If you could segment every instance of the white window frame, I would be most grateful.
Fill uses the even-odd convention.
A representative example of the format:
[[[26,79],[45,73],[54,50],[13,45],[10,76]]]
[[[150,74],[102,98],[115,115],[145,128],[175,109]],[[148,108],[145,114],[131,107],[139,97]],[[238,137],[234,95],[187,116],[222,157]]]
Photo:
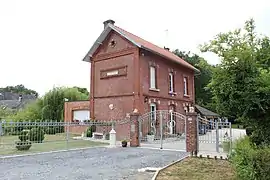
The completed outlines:
[[[187,83],[188,79],[187,77],[184,77],[183,82],[184,80],[184,95],[188,95],[188,81]]]
[[[152,66],[150,66],[150,89],[156,89],[156,68]]]
[[[169,92],[172,92],[170,93],[174,92],[174,81],[173,83],[174,77],[173,79],[174,76],[172,72],[170,73],[169,74]]]
[[[150,118],[151,116],[151,121],[156,120],[156,115],[157,107],[155,103],[151,103],[150,106],[150,110],[151,114]],[[151,109],[154,108],[154,110]]]

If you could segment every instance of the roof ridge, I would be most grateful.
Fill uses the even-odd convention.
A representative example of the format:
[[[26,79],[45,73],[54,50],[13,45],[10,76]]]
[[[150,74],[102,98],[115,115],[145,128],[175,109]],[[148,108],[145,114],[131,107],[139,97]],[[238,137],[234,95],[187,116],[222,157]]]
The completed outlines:
[[[177,61],[183,65],[198,71],[196,68],[189,63],[183,59],[176,55],[172,52],[161,47],[155,44],[140,37],[122,28],[115,25],[111,25],[113,24],[110,25],[116,28],[116,29],[122,31],[120,32],[127,36],[131,36],[130,35],[135,37],[136,38],[141,41],[144,41],[144,43],[147,43],[156,48],[159,48],[157,49],[162,52],[159,53],[164,56],[166,56],[166,58],[171,59]],[[148,48],[145,45],[139,42],[136,42],[139,44],[146,48]],[[129,37],[135,41],[137,41],[132,38],[133,37]],[[169,55],[173,57],[168,57],[168,56]],[[168,54],[168,55],[166,55],[164,54]],[[153,51],[155,51],[154,49]],[[158,53],[157,51],[156,53]]]

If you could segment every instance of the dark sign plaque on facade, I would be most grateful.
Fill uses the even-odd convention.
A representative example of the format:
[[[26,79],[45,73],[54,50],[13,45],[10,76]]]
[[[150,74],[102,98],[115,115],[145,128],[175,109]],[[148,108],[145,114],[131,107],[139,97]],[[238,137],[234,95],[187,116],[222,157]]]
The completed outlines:
[[[127,66],[122,66],[120,67],[113,68],[102,70],[101,70],[100,74],[100,78],[103,79],[112,77],[125,76],[127,75]]]

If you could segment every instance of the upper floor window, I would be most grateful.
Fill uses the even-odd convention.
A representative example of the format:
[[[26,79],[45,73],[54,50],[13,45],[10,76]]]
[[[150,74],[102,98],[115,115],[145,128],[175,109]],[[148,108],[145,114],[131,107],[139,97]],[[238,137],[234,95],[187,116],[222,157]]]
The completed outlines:
[[[184,77],[183,81],[184,79],[184,95],[188,95],[188,78],[186,77]]]
[[[174,92],[174,78],[173,73],[169,73],[169,92]]]
[[[150,88],[152,89],[156,89],[156,68],[152,66],[150,68]]]

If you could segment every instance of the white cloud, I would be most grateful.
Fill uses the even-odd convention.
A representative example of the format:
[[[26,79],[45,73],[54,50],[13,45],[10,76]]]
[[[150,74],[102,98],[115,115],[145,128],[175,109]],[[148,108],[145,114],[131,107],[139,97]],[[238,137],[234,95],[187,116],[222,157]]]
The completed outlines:
[[[89,87],[90,77],[90,64],[81,61],[84,56],[103,29],[103,21],[109,19],[114,19],[117,25],[133,33],[161,46],[168,44],[171,49],[179,49],[198,53],[198,45],[212,39],[215,34],[233,29],[242,26],[245,20],[254,17],[259,31],[266,34],[270,31],[270,26],[267,21],[270,19],[270,4],[267,0],[247,1],[240,0],[236,1],[229,0],[225,1],[217,1],[211,0],[201,1],[197,0],[183,1],[146,1],[138,0],[133,2],[121,0],[110,1],[64,0],[56,0],[38,1],[34,0],[14,1],[0,0],[0,86],[23,84],[28,87],[36,90],[42,94],[51,88],[55,85],[75,86]],[[207,55],[209,63],[217,63],[217,59]],[[165,29],[169,29],[167,39]]]

